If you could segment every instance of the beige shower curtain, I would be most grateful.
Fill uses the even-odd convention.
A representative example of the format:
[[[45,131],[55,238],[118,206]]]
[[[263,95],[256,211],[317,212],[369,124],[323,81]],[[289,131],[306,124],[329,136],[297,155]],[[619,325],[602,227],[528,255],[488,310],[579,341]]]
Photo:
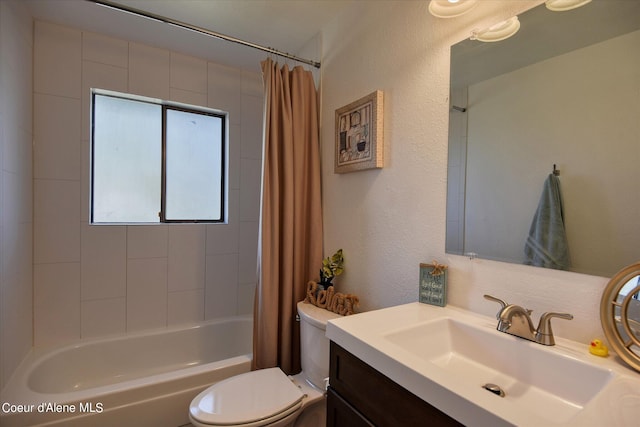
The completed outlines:
[[[278,366],[289,375],[300,371],[299,323],[295,320],[297,302],[304,299],[307,281],[317,278],[322,260],[322,223],[317,94],[311,72],[299,67],[290,70],[286,64],[282,69],[270,59],[261,62],[265,91],[265,103],[263,181],[260,233],[258,282],[254,310],[253,369],[259,369]]]

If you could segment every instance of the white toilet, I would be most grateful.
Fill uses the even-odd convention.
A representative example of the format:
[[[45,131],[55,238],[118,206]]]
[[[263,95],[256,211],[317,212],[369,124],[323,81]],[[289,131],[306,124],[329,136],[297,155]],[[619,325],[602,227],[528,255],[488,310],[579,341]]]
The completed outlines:
[[[262,369],[239,375],[217,383],[202,392],[191,401],[189,416],[191,422],[195,427],[230,426],[252,427],[263,426],[275,427],[280,426],[315,427],[325,426],[325,409],[324,394],[329,371],[329,340],[325,337],[326,321],[340,316],[324,309],[299,301],[297,308],[300,319],[301,349],[301,358],[302,372],[294,376],[288,376],[278,368]]]

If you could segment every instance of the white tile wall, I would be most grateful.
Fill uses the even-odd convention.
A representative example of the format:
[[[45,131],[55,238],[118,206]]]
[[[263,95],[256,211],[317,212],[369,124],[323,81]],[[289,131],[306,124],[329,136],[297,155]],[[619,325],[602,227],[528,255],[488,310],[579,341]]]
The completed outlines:
[[[207,62],[204,60],[172,52],[170,58],[171,62],[170,75],[170,87],[202,94],[207,94]],[[207,104],[198,104],[202,106]]]
[[[238,283],[238,272],[239,262],[237,253],[207,256],[206,261],[205,308],[205,317],[210,318],[220,316],[232,315],[237,312],[238,296],[237,287],[233,285]]]
[[[229,186],[230,189],[240,189],[240,171],[241,149],[241,144],[234,144],[229,147],[229,168],[228,172]],[[241,124],[230,124],[228,133],[231,141],[237,141],[241,140],[243,132],[241,132]]]
[[[168,324],[172,325],[197,322],[204,318],[205,294],[205,289],[195,289],[197,290],[179,291],[170,291],[168,294]]]
[[[206,105],[207,101],[207,96],[204,94],[176,88],[170,88],[170,100],[186,104],[201,106]]]
[[[95,337],[252,312],[255,288],[262,129],[262,87],[260,75],[227,67],[179,53],[36,20],[34,35],[34,90],[36,133],[34,168],[34,276],[35,345],[49,345],[80,337]],[[132,93],[228,111],[230,116],[229,179],[229,224],[146,225],[142,226],[94,226],[89,224],[89,126],[90,88],[99,88]]]
[[[52,345],[62,343],[80,338],[80,262],[57,262],[55,263],[42,263],[34,265],[34,340],[37,345]]]
[[[165,256],[161,258],[151,258],[129,259],[127,263],[127,330],[130,331],[162,327],[167,325],[167,260]]]
[[[34,34],[34,92],[42,93],[76,99],[80,99],[81,83],[81,32],[63,26],[47,25],[35,25]]]
[[[248,158],[242,158],[240,165],[240,189],[249,191],[241,191],[240,198],[240,209],[239,220],[242,222],[255,222],[259,220],[260,206],[260,202],[259,198],[253,197],[253,194],[259,194],[261,190],[261,170],[262,164],[260,159]]]
[[[140,95],[162,99],[169,99],[170,95],[170,52],[166,50],[134,43],[129,43],[129,92]]]
[[[258,221],[242,221],[239,236],[239,283],[244,285],[255,284],[257,281],[257,273],[256,269],[257,261],[258,233],[259,225]]]
[[[81,126],[77,118],[81,116],[81,109],[80,100],[40,93],[35,93],[34,98],[34,132],[35,136],[34,155],[34,179],[71,180],[79,181],[81,173],[81,162],[80,139]]]
[[[131,226],[127,227],[127,258],[131,259],[140,258],[155,258],[167,256],[168,240],[168,225],[158,225],[150,226],[146,225],[144,226]]]
[[[262,127],[243,127],[241,135],[241,157],[260,160],[262,159]],[[264,101],[262,96],[243,94],[241,104],[242,112],[243,116],[256,117],[261,117],[264,106]]]
[[[206,225],[184,225],[180,226],[170,226],[169,232],[168,273],[168,287],[169,291],[175,291],[198,290],[204,289],[205,277],[206,235]]]
[[[125,226],[91,226],[86,223],[82,223],[81,230],[81,301],[87,301],[108,298],[126,297],[127,283],[126,271],[127,259],[127,230]],[[83,330],[87,329],[84,324]]]
[[[119,298],[108,298],[82,301],[81,306],[81,336],[84,338],[98,337],[108,335],[123,334],[126,330],[126,299],[124,296]]]
[[[115,39],[110,37],[88,32],[82,32],[82,61],[110,65],[124,69],[128,69],[128,61],[129,43],[124,40]]]
[[[34,184],[34,262],[38,264],[43,263],[80,262],[80,181],[60,180],[49,180],[35,179]]]
[[[229,120],[232,125],[242,123],[241,106],[241,99],[243,74],[238,70],[233,68],[212,63],[208,63],[208,107],[220,109],[229,112]]]
[[[229,207],[228,205],[229,217],[228,224],[223,226],[215,225],[208,225],[206,232],[206,255],[212,255],[234,253],[239,251],[239,199],[240,190],[232,188],[229,192]]]
[[[27,6],[21,2],[2,2],[0,4],[0,391],[33,344],[33,318],[32,221],[33,200],[32,161],[32,115],[32,64],[33,42],[32,22]]]

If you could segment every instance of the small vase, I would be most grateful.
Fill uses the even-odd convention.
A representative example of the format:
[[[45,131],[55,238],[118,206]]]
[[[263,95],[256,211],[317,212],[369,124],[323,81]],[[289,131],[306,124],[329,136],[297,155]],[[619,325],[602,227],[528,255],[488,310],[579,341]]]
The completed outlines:
[[[334,285],[331,282],[327,281],[320,281],[322,282],[318,282],[318,291],[325,290],[329,289],[327,288]]]

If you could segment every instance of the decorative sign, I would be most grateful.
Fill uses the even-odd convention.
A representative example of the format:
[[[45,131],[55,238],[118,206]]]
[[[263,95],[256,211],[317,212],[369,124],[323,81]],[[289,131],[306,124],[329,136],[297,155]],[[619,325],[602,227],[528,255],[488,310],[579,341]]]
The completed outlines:
[[[433,264],[420,264],[419,300],[419,302],[444,307],[446,303],[447,271],[446,272],[447,266],[439,264],[433,260]]]

